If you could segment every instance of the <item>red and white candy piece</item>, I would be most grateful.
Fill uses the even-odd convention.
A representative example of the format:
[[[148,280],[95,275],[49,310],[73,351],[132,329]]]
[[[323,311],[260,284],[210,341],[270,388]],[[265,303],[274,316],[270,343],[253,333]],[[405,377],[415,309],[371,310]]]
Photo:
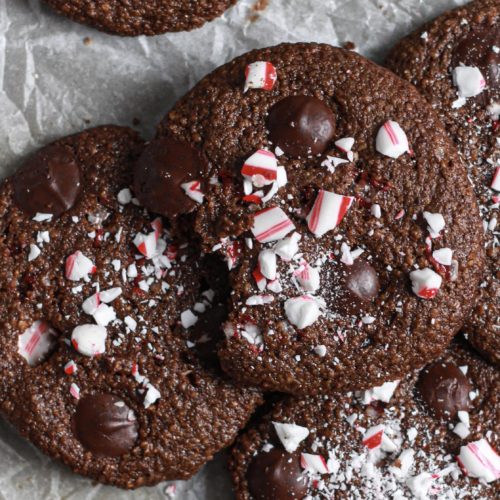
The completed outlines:
[[[202,204],[204,199],[204,194],[201,190],[201,182],[197,180],[193,181],[181,184],[181,188],[185,191],[186,195],[198,204]]]
[[[376,139],[376,150],[380,153],[391,158],[397,159],[403,154],[409,151],[409,146],[406,134],[397,122],[389,120],[378,131]]]
[[[305,453],[301,453],[301,457],[300,460],[301,466],[304,470],[313,474],[327,474],[330,472],[326,461],[321,455],[317,455]]]
[[[464,66],[459,66],[454,69],[452,73],[454,85],[458,88],[458,93],[460,97],[466,98],[473,97],[481,93],[486,88],[486,82],[484,77],[480,70],[476,67]]]
[[[286,451],[289,453],[295,452],[302,441],[307,438],[309,434],[309,430],[305,427],[301,426],[291,423],[283,423],[273,422],[274,427],[277,435]]]
[[[445,227],[446,223],[444,217],[439,213],[434,213],[424,211],[423,216],[426,221],[428,225],[428,230],[431,238],[438,238],[441,232]]]
[[[72,360],[69,360],[65,365],[63,369],[65,374],[70,375],[72,375],[76,373],[77,371],[77,367],[76,363]]]
[[[432,255],[435,260],[440,264],[447,266],[452,266],[453,252],[450,248],[442,248],[437,250],[433,251]]]
[[[101,303],[93,314],[94,319],[98,325],[105,327],[111,322],[116,319],[116,313],[114,309],[106,304]]]
[[[277,79],[277,73],[275,67],[270,62],[258,61],[248,65],[245,72],[246,82],[245,80],[244,92],[250,89],[255,89],[272,90]]]
[[[298,297],[289,299],[285,302],[284,307],[286,315],[290,323],[299,329],[303,329],[313,324],[318,319],[321,314],[320,306],[315,298],[307,295],[305,295]]]
[[[341,195],[324,190],[320,190],[312,208],[307,218],[308,226],[310,230],[315,236],[320,237],[329,231],[337,227],[341,222],[354,201],[353,197]]]
[[[284,238],[287,234],[295,229],[295,227],[293,223],[282,209],[278,207],[270,207],[256,213],[254,217],[254,224],[252,228],[252,233],[259,242],[264,243],[275,241]]]
[[[442,277],[430,268],[424,268],[424,269],[412,271],[410,274],[410,278],[412,283],[412,291],[419,297],[425,299],[432,299],[437,295],[442,283]]]
[[[496,191],[500,191],[500,166],[498,167],[496,167],[495,173],[494,173],[491,185],[491,188]]]
[[[93,274],[96,270],[95,266],[90,259],[85,256],[82,252],[78,251],[68,257],[67,257],[65,265],[65,275],[67,279],[74,281],[78,281],[82,279],[88,280],[88,275]]]
[[[107,337],[107,332],[105,327],[99,325],[89,324],[77,326],[73,331],[71,337],[71,341],[73,346],[80,354],[91,357],[104,353],[106,348],[105,342]]]
[[[148,259],[151,259],[156,253],[157,244],[159,237],[158,231],[156,230],[146,235],[142,233],[138,233],[135,237],[133,241],[134,245],[137,247],[138,251]]]
[[[304,291],[309,292],[314,292],[320,288],[320,276],[318,271],[316,268],[312,267],[305,261],[298,270],[294,273],[299,284]]]
[[[267,281],[263,274],[262,274],[260,270],[260,266],[257,266],[254,270],[252,274],[255,280],[258,289],[261,291],[265,290],[265,289],[267,285]]]
[[[259,254],[258,259],[260,272],[261,272],[263,276],[269,280],[273,280],[276,278],[277,266],[277,262],[276,255],[274,251],[269,249],[263,249]]]
[[[272,152],[260,149],[246,160],[242,168],[241,173],[246,180],[250,181],[255,186],[259,188],[274,183],[278,178],[278,166],[276,157]]]
[[[400,382],[399,380],[394,381],[385,383],[380,386],[373,387],[372,389],[366,390],[361,393],[361,399],[363,404],[367,405],[375,401],[381,401],[385,403],[389,403],[394,393]]]
[[[355,140],[353,137],[349,137],[345,138],[342,138],[336,141],[335,140],[335,145],[340,151],[345,152],[347,156],[349,161],[353,161],[354,157],[352,150]]]
[[[380,447],[384,452],[391,453],[397,451],[397,447],[393,441],[388,437],[385,431],[385,426],[382,424],[380,424],[375,426],[368,429],[365,433],[363,437],[363,443],[368,449],[372,450]]]
[[[70,386],[70,390],[69,391],[72,396],[76,399],[80,399],[80,389],[78,385],[74,383],[73,382]]]
[[[461,447],[459,456],[457,458],[466,475],[480,479],[488,483],[492,482],[500,478],[500,457],[491,446],[486,439],[481,439]]]
[[[41,320],[36,321],[18,337],[18,353],[27,361],[30,366],[34,366],[42,362],[55,344],[57,337],[56,331],[52,329],[48,323]]]
[[[275,253],[279,256],[285,261],[289,261],[298,253],[299,249],[298,243],[301,239],[301,235],[295,231],[292,235],[277,242],[274,248]]]

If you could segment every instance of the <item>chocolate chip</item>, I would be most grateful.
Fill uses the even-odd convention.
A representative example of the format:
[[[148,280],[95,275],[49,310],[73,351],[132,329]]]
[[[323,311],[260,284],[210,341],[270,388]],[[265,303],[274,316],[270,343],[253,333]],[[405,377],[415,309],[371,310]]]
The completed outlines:
[[[380,289],[380,285],[377,273],[373,267],[367,262],[358,258],[354,262],[351,266],[346,266],[345,275],[345,287],[357,300],[365,302],[370,301],[376,297]]]
[[[202,154],[188,143],[167,137],[152,141],[146,148],[136,164],[134,171],[134,187],[135,193],[141,204],[151,211],[165,216],[173,218],[179,215],[191,212],[197,204],[187,196],[181,185],[190,181],[199,180],[206,175],[207,165]]]
[[[14,201],[21,210],[31,217],[38,213],[52,214],[57,217],[74,206],[82,188],[81,172],[72,149],[66,146],[51,145],[42,149],[30,157],[13,177]]]
[[[431,412],[438,418],[454,419],[459,411],[468,411],[470,404],[469,394],[471,390],[471,386],[468,380],[461,370],[453,363],[436,362],[423,369],[420,374],[417,386],[421,396]]]
[[[500,25],[486,26],[469,31],[467,35],[456,47],[453,54],[453,68],[462,64],[479,68],[486,80],[487,85],[487,89],[476,97],[482,105],[487,105],[492,101],[498,101],[500,98],[500,53],[494,51],[493,47],[498,46],[500,38]]]
[[[119,398],[110,394],[97,394],[83,397],[78,403],[74,417],[74,427],[76,436],[85,448],[98,456],[117,457],[126,453],[134,446],[138,435],[138,426],[133,411]]]
[[[311,154],[315,155],[323,153],[334,136],[336,127],[335,116],[330,108],[322,101],[314,97],[306,96],[291,96],[280,101],[271,108],[268,119],[269,136],[272,143],[280,148],[288,155],[294,157],[303,157]]]
[[[269,452],[262,451],[253,459],[248,468],[247,473],[248,486],[253,500],[280,500],[301,499],[305,497],[308,489],[307,484],[307,480],[302,471],[300,464],[300,455],[297,453],[290,454],[274,446]]]

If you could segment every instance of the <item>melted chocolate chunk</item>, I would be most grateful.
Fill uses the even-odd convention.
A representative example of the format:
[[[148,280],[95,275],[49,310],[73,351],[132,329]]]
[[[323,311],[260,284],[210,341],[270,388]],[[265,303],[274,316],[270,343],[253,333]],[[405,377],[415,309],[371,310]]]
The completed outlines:
[[[29,158],[13,177],[14,201],[21,210],[31,217],[38,213],[52,214],[57,217],[74,206],[82,188],[80,167],[71,148],[60,145],[52,145],[42,149]]]
[[[303,475],[300,463],[300,455],[297,453],[288,453],[274,446],[269,452],[262,451],[253,459],[248,468],[247,475],[248,486],[253,500],[282,500],[301,499],[307,495],[307,478]],[[303,479],[299,479],[302,475]]]
[[[461,64],[479,68],[485,78],[488,88],[476,97],[482,105],[487,105],[492,101],[500,101],[500,53],[492,49],[499,46],[500,34],[500,25],[498,24],[492,27],[486,26],[476,29],[471,30],[463,40],[456,47],[453,54],[453,66],[455,67]]]
[[[453,363],[436,362],[423,369],[420,375],[417,386],[421,396],[431,412],[438,418],[450,419],[454,419],[459,411],[468,411],[470,404],[469,393],[471,390],[471,386],[468,380],[461,370]]]
[[[98,456],[117,457],[127,453],[134,445],[138,436],[138,426],[133,411],[121,400],[112,394],[97,394],[83,397],[78,403],[74,417],[74,427],[76,436],[85,448]]]
[[[197,204],[187,196],[181,185],[188,182],[198,180],[206,174],[206,162],[202,154],[188,143],[179,141],[168,137],[152,141],[146,148],[136,164],[134,172],[134,187],[135,193],[141,204],[151,211],[171,218],[191,212]]]
[[[294,157],[303,157],[311,154],[315,155],[323,153],[334,136],[336,127],[335,116],[330,108],[322,101],[314,97],[306,96],[292,96],[283,99],[274,105],[269,112],[268,125],[270,141],[275,145],[279,147],[288,155]]]

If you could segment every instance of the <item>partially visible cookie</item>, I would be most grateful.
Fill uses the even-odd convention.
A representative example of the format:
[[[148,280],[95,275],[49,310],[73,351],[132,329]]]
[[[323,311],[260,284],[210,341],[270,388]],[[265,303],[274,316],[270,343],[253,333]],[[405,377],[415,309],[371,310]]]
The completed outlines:
[[[498,499],[498,480],[500,476],[500,458],[495,450],[500,444],[500,408],[499,404],[500,374],[496,369],[458,344],[453,344],[441,359],[399,383],[395,382],[362,393],[301,399],[289,398],[277,404],[271,413],[239,438],[233,450],[231,468],[238,500],[273,500],[334,498],[339,499],[469,498]]]
[[[188,31],[200,27],[206,22],[218,17],[236,2],[235,0],[109,0],[105,1],[97,0],[43,0],[59,13],[77,22],[85,24],[106,32],[123,36],[156,35],[167,32]]]
[[[219,301],[223,286],[211,279],[196,244],[172,237],[159,220],[137,205],[130,192],[132,166],[144,147],[141,139],[130,129],[109,126],[92,129],[48,145],[30,157],[16,174],[0,185],[0,355],[0,410],[21,433],[48,455],[62,461],[77,472],[103,482],[129,489],[165,480],[189,478],[220,449],[230,444],[261,400],[257,390],[238,388],[222,376],[215,362],[200,362],[188,332]]]
[[[401,376],[439,356],[461,326],[475,298],[483,264],[482,226],[472,188],[455,148],[432,109],[411,85],[354,52],[319,44],[285,44],[248,53],[210,73],[174,106],[159,128],[158,136],[146,149],[135,170],[135,194],[146,207],[169,218],[177,227],[193,226],[205,249],[225,256],[231,270],[232,290],[225,340],[219,351],[222,367],[238,382],[297,395],[367,388]]]
[[[500,261],[498,220],[500,216],[500,129],[499,122],[500,100],[500,3],[496,0],[483,0],[472,2],[464,7],[444,14],[401,41],[392,51],[386,64],[399,75],[416,85],[439,113],[450,135],[454,140],[466,164],[477,195],[486,236],[486,249],[487,261],[486,272],[480,287],[480,299],[464,329],[465,335],[475,347],[493,362],[500,365]]]

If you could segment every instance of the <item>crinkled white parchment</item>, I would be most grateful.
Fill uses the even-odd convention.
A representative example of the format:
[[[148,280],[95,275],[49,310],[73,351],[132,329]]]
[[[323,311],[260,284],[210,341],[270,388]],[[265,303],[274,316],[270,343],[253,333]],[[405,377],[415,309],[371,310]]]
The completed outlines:
[[[137,127],[147,139],[152,136],[155,125],[178,98],[214,68],[248,50],[284,42],[313,41],[337,44],[353,41],[360,53],[378,60],[399,37],[445,10],[467,2],[462,0],[269,0],[266,8],[258,13],[252,9],[257,0],[241,0],[221,18],[193,32],[169,34],[154,37],[123,38],[107,35],[69,21],[54,14],[37,0],[0,0],[0,176],[12,173],[24,156],[38,147],[58,137],[77,132],[86,127],[109,123],[132,126],[139,120]],[[49,460],[17,435],[10,426],[0,419],[0,498],[8,500],[25,499],[35,500],[68,499],[74,500],[109,499],[166,499],[165,485],[128,492],[96,484],[73,474],[64,467]],[[223,500],[232,498],[224,457],[220,456],[189,482],[177,482],[177,500]],[[83,43],[87,36],[91,43]]]

